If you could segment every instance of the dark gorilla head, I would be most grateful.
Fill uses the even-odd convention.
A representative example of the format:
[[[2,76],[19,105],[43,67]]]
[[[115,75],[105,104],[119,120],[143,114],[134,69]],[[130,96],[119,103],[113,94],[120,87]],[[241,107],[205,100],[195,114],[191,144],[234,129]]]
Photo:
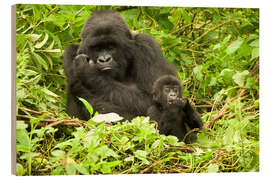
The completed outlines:
[[[153,89],[152,93],[154,102],[155,102],[163,106],[167,106],[171,104],[174,104],[174,102],[179,100],[179,98],[182,98],[182,88],[180,82],[176,77],[169,75],[165,75],[156,80],[153,85]]]
[[[119,13],[114,11],[98,11],[91,16],[87,21],[84,26],[83,30],[81,34],[82,39],[82,43],[78,49],[77,54],[85,54],[89,57],[90,63],[94,64],[100,72],[104,74],[119,80],[123,79],[129,72],[128,70],[130,69],[132,56],[132,38],[131,33],[127,25],[124,21]]]
[[[117,34],[128,38],[131,39],[131,33],[127,25],[120,14],[120,13],[117,12],[112,10],[107,10],[103,11],[98,11],[92,14],[85,24],[83,30],[81,34],[82,39],[85,39],[90,36],[91,37],[95,37],[103,35],[108,35]]]

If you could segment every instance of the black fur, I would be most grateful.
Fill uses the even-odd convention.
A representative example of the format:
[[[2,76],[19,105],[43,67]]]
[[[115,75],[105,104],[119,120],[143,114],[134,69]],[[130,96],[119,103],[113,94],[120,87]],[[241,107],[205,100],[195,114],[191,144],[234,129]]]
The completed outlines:
[[[155,80],[164,75],[176,75],[175,70],[163,57],[159,46],[153,38],[145,34],[132,34],[120,14],[114,11],[100,11],[95,13],[87,20],[81,33],[82,41],[81,45],[71,45],[66,48],[63,57],[64,68],[67,78],[67,112],[70,116],[74,116],[84,120],[89,120],[89,114],[83,104],[79,101],[77,97],[81,97],[87,100],[93,106],[94,110],[100,113],[105,113],[114,112],[119,114],[126,119],[131,119],[137,116],[146,115],[148,108],[151,104],[152,99],[151,94],[152,86]]]
[[[179,140],[183,140],[187,143],[191,143],[197,139],[196,131],[191,133],[184,139],[187,132],[192,129],[197,128],[201,129],[203,124],[201,119],[199,115],[192,107],[187,99],[182,97],[182,88],[180,82],[176,77],[172,76],[165,75],[156,80],[153,86],[152,94],[153,98],[153,103],[148,110],[148,114],[152,120],[156,120],[158,123],[158,128],[161,133],[167,135],[173,135],[177,136]],[[179,88],[176,94],[174,94],[172,98],[168,98],[169,94],[164,91],[164,86],[170,86],[170,90],[174,86]]]

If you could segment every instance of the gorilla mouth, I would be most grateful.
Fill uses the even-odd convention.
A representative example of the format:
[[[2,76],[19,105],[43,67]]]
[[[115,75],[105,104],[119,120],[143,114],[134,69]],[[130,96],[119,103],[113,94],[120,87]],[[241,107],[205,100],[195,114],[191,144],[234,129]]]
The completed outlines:
[[[167,101],[168,104],[172,104],[173,103],[173,99],[168,98]]]
[[[105,67],[101,68],[101,72],[102,71],[112,70],[112,67]]]

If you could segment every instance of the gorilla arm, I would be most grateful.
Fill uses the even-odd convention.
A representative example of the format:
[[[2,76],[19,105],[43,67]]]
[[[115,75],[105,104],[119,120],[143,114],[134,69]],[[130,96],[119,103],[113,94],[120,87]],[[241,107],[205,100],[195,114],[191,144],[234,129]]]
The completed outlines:
[[[97,69],[93,63],[89,63],[86,57],[82,56],[75,60],[77,50],[79,46],[75,45],[72,45],[65,49],[64,58],[64,63],[65,71],[67,76],[68,84],[68,89],[74,97],[77,96],[81,97],[87,100],[91,103],[93,102],[99,104],[99,108],[95,110],[100,111],[102,103],[106,109],[107,106],[111,111],[120,112],[125,110],[128,112],[133,112],[138,115],[145,115],[146,113],[147,107],[149,107],[151,100],[147,94],[142,92],[138,87],[125,83],[119,82],[107,76],[102,75]],[[100,97],[104,102],[98,102],[98,98],[95,97]]]
[[[95,92],[96,95],[102,97],[102,99],[113,104],[126,109],[129,111],[137,112],[137,115],[144,115],[151,102],[151,100],[147,94],[142,92],[136,85],[127,83],[120,82],[107,76],[104,76],[100,74],[93,64],[89,64],[88,62],[83,60],[85,62],[79,62],[85,64],[84,69],[79,71],[79,76],[78,76],[82,83],[84,87]]]
[[[186,114],[187,120],[186,122],[191,129],[197,128],[201,129],[203,125],[202,119],[201,118],[198,112],[197,113],[191,105],[190,103],[186,98],[186,104],[183,110],[184,110],[185,114]]]

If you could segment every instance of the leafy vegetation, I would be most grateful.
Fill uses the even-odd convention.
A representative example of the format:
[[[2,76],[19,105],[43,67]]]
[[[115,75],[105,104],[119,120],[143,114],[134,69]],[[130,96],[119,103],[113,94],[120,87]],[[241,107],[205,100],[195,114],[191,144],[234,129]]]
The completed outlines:
[[[49,175],[72,174],[106,174],[196,172],[240,172],[259,171],[259,13],[259,9],[207,8],[142,7],[71,6],[63,5],[17,5],[16,39],[17,57],[16,77],[17,107],[16,139],[17,145],[17,175]],[[165,136],[158,133],[156,123],[145,117],[137,117],[130,122],[118,123],[114,125],[99,123],[90,120],[86,122],[69,118],[65,112],[65,77],[62,66],[61,57],[64,48],[72,43],[80,43],[80,32],[85,21],[93,11],[112,8],[120,11],[130,28],[137,32],[149,33],[161,44],[164,55],[168,61],[175,65],[184,87],[184,96],[194,102],[204,121],[204,128],[199,134],[198,141],[192,144],[185,144],[173,136]],[[91,106],[86,103],[89,113],[93,112]]]

